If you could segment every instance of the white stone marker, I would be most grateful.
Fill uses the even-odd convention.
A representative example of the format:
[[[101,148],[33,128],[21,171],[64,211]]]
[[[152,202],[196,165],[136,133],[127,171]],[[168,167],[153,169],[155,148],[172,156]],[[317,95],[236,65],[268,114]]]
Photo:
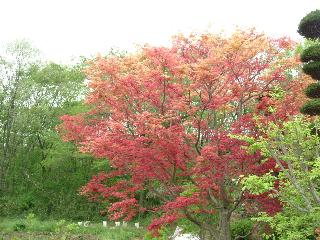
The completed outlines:
[[[83,224],[83,222],[78,222],[78,226],[82,226]]]
[[[179,227],[177,227],[173,235],[172,237],[171,235],[171,239],[176,240],[199,240],[201,239],[197,236],[192,234],[188,234],[188,233],[183,234],[183,229]]]
[[[141,227],[139,226],[139,222],[137,222],[133,225],[137,228]]]
[[[107,221],[103,221],[103,227],[107,227]]]
[[[123,227],[127,227],[127,222],[123,221],[122,225]]]
[[[115,222],[115,226],[118,227],[120,227],[121,222],[120,224],[120,222]]]

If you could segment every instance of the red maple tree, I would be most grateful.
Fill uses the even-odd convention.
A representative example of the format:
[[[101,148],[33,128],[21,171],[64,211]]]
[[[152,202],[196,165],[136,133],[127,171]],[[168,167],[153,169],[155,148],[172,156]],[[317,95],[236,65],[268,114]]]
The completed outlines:
[[[248,154],[242,147],[245,143],[230,137],[229,133],[244,134],[257,134],[253,118],[258,117],[264,121],[285,120],[288,116],[298,113],[303,98],[300,92],[306,83],[298,73],[298,58],[292,54],[293,43],[288,39],[272,39],[252,31],[238,31],[229,37],[210,34],[174,37],[171,48],[144,46],[137,53],[124,56],[98,57],[90,62],[87,72],[91,90],[86,102],[92,108],[88,112],[75,116],[63,116],[60,130],[65,140],[74,141],[79,147],[81,151],[90,153],[99,158],[107,158],[113,170],[94,176],[90,182],[82,189],[82,193],[93,199],[111,202],[108,212],[113,219],[123,218],[128,221],[140,211],[154,211],[161,216],[155,219],[148,228],[156,232],[162,226],[182,218],[188,219],[199,227],[203,238],[216,239],[231,239],[230,228],[231,216],[235,210],[252,200],[252,197],[242,191],[241,178],[250,174],[263,174],[276,166],[272,160],[262,163],[260,154]],[[157,207],[150,209],[143,203],[146,193],[159,199]],[[279,210],[279,203],[270,205],[262,204],[272,212]],[[281,93],[274,97],[275,90]],[[261,195],[258,200],[263,203]]]

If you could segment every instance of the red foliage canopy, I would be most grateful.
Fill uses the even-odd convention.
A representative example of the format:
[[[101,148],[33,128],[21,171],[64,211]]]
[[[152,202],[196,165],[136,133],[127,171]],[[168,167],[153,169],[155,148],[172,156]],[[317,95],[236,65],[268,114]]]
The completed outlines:
[[[183,217],[201,226],[208,224],[202,220],[213,214],[221,214],[221,209],[225,210],[231,215],[232,211],[246,201],[247,195],[242,192],[241,178],[249,174],[263,174],[276,166],[272,160],[262,163],[260,154],[249,155],[242,147],[245,143],[229,137],[229,133],[257,134],[252,116],[268,121],[283,119],[298,112],[302,97],[300,91],[306,84],[298,73],[298,60],[291,52],[293,44],[289,39],[272,39],[252,31],[238,31],[228,38],[210,34],[175,37],[171,48],[145,46],[138,53],[119,56],[98,57],[90,63],[87,72],[91,91],[86,101],[91,107],[91,111],[75,116],[63,116],[60,130],[65,140],[74,141],[83,152],[88,152],[99,158],[107,158],[114,171],[96,176],[83,188],[82,193],[92,198],[111,202],[109,213],[115,219],[123,217],[127,220],[131,219],[138,211],[153,210],[164,214],[150,225],[150,229],[157,229],[162,225]],[[156,209],[148,209],[144,204],[138,193],[143,192],[150,196],[155,196],[160,200]],[[278,208],[278,205],[272,205],[271,208]],[[119,180],[114,182],[115,176]]]

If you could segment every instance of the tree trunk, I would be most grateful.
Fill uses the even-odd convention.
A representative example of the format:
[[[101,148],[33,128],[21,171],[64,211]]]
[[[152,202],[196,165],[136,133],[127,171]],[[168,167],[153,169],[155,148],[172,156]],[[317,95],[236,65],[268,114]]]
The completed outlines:
[[[230,225],[231,211],[228,209],[222,208],[224,209],[219,210],[219,224],[218,228],[219,232],[219,238],[216,239],[220,240],[231,240],[231,229]]]
[[[4,194],[5,184],[4,170],[4,166],[3,168],[2,163],[0,163],[0,197],[3,192]]]

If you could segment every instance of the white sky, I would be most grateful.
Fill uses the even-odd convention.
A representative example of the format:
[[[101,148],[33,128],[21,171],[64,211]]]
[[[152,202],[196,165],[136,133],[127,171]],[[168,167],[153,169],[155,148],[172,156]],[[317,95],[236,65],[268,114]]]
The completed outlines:
[[[43,52],[45,58],[57,61],[68,61],[73,56],[86,55],[93,55],[99,52],[105,52],[112,47],[129,50],[134,49],[135,44],[149,43],[153,45],[168,44],[171,36],[180,32],[185,33],[205,31],[219,32],[223,30],[230,33],[237,25],[241,27],[256,27],[258,31],[263,31],[270,35],[281,36],[285,35],[297,39],[301,39],[296,32],[298,24],[307,13],[320,7],[320,0],[49,0],[0,0],[0,44],[19,38],[26,38],[31,40],[35,46]]]

